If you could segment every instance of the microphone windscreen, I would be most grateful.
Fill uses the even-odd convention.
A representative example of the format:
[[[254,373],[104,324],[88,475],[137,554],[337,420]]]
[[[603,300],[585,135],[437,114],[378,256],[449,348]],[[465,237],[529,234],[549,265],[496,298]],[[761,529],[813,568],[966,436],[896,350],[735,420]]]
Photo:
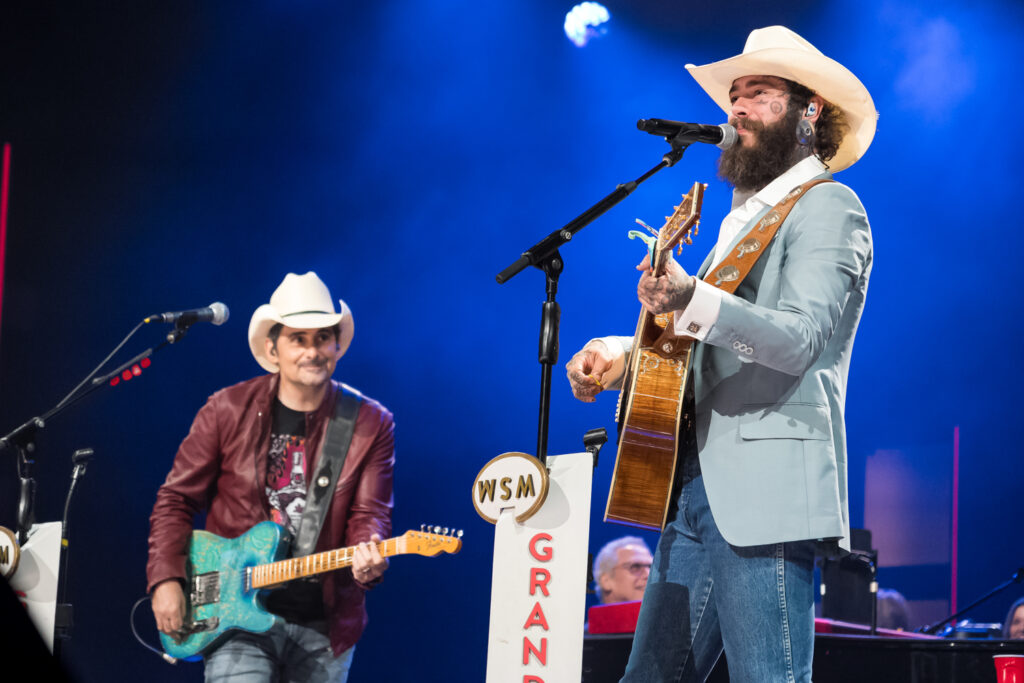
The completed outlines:
[[[738,134],[736,130],[732,125],[725,123],[718,126],[722,131],[722,140],[717,145],[720,149],[724,150],[733,146],[738,141]]]
[[[209,307],[213,312],[213,317],[210,321],[215,325],[220,325],[227,321],[229,317],[229,309],[223,302],[213,302]]]

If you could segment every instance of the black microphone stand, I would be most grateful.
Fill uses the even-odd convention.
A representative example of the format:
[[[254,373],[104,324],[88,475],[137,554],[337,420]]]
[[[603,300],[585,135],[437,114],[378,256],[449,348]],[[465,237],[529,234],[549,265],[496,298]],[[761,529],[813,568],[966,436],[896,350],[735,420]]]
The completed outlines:
[[[69,487],[65,502],[61,531],[61,543],[59,559],[57,610],[55,622],[55,635],[53,643],[53,655],[59,662],[61,658],[62,641],[70,639],[73,626],[73,606],[68,602],[67,595],[69,578],[68,573],[70,544],[69,540],[70,536],[69,513],[71,501],[77,483],[85,474],[87,465],[94,453],[93,449],[89,448],[75,450],[72,456],[73,470]]]
[[[0,452],[12,446],[17,453],[20,487],[17,517],[17,532],[19,545],[24,545],[28,539],[28,533],[35,520],[35,503],[36,483],[32,475],[33,458],[37,449],[36,440],[39,430],[45,427],[49,420],[108,383],[114,377],[168,345],[175,343],[183,337],[192,323],[179,321],[163,342],[150,348],[102,376],[95,376],[106,360],[94,370],[55,406],[42,415],[32,418],[0,439]],[[111,356],[144,324],[140,322],[115,349]]]
[[[964,608],[940,621],[924,627],[919,628],[918,631],[925,634],[935,634],[945,624],[955,620],[1003,590],[1014,584],[1019,584],[1024,582],[1024,568],[1018,568],[1010,579],[998,585],[990,591]]]
[[[664,168],[672,166],[681,159],[685,150],[696,139],[688,134],[682,133],[672,138],[665,138],[672,146],[671,151],[663,155],[661,162],[633,181],[618,185],[615,190],[568,223],[529,248],[515,261],[496,276],[497,283],[502,284],[529,266],[535,266],[546,274],[546,300],[543,304],[540,330],[539,361],[542,365],[537,455],[542,464],[546,463],[549,425],[552,368],[558,359],[558,346],[560,309],[556,300],[558,279],[565,265],[558,251],[560,247],[570,241],[574,235],[627,197],[643,182]]]

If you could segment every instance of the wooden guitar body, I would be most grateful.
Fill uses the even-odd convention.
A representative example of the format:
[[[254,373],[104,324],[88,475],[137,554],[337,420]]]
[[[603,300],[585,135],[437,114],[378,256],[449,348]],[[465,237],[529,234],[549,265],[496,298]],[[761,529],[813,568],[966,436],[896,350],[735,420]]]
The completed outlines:
[[[619,428],[618,452],[604,520],[655,530],[663,529],[667,519],[675,473],[678,438],[683,417],[684,398],[693,340],[676,337],[672,331],[672,314],[654,315],[644,310],[640,316],[619,399],[617,417]],[[696,183],[659,233],[657,248],[652,255],[652,269],[657,273],[662,272],[669,252],[681,240],[689,241],[688,232],[698,224],[703,185]]]
[[[684,395],[692,345],[680,339],[682,350],[667,359],[648,346],[636,346],[631,354],[623,391],[620,397],[619,438],[616,465],[604,520],[656,530],[663,530],[668,512],[675,473],[677,444],[682,416]],[[656,323],[645,326],[661,329]]]

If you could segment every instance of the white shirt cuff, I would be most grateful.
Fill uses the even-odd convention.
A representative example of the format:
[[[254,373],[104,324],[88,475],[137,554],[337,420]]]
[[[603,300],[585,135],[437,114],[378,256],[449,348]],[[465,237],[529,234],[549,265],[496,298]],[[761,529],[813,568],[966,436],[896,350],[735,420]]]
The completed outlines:
[[[626,351],[617,337],[610,336],[591,340],[588,344],[594,341],[600,341],[608,348],[613,357],[613,362],[611,367],[604,375],[604,384],[606,388],[611,389],[617,388],[624,374],[625,366]]]
[[[701,280],[697,280],[692,300],[682,312],[676,312],[674,319],[674,331],[676,335],[690,337],[703,342],[711,327],[717,322],[721,306],[722,294],[721,290]]]

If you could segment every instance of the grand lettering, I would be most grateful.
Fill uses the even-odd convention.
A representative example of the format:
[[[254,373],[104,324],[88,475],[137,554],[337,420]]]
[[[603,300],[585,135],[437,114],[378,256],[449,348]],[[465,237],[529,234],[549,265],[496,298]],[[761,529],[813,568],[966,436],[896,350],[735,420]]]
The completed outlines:
[[[549,623],[543,609],[542,601],[537,600],[523,625],[524,634],[523,638],[522,665],[530,665],[533,660],[541,666],[547,666],[548,646],[548,638],[542,634],[536,644],[532,639],[530,629],[538,628],[545,632],[550,630]],[[528,550],[532,558],[538,562],[550,562],[553,558],[554,552],[551,534],[541,532],[534,535],[529,541]],[[548,585],[551,579],[551,571],[542,567],[530,567],[529,594],[533,596],[539,593],[546,597],[550,597]],[[546,683],[539,675],[524,674],[522,683]]]

